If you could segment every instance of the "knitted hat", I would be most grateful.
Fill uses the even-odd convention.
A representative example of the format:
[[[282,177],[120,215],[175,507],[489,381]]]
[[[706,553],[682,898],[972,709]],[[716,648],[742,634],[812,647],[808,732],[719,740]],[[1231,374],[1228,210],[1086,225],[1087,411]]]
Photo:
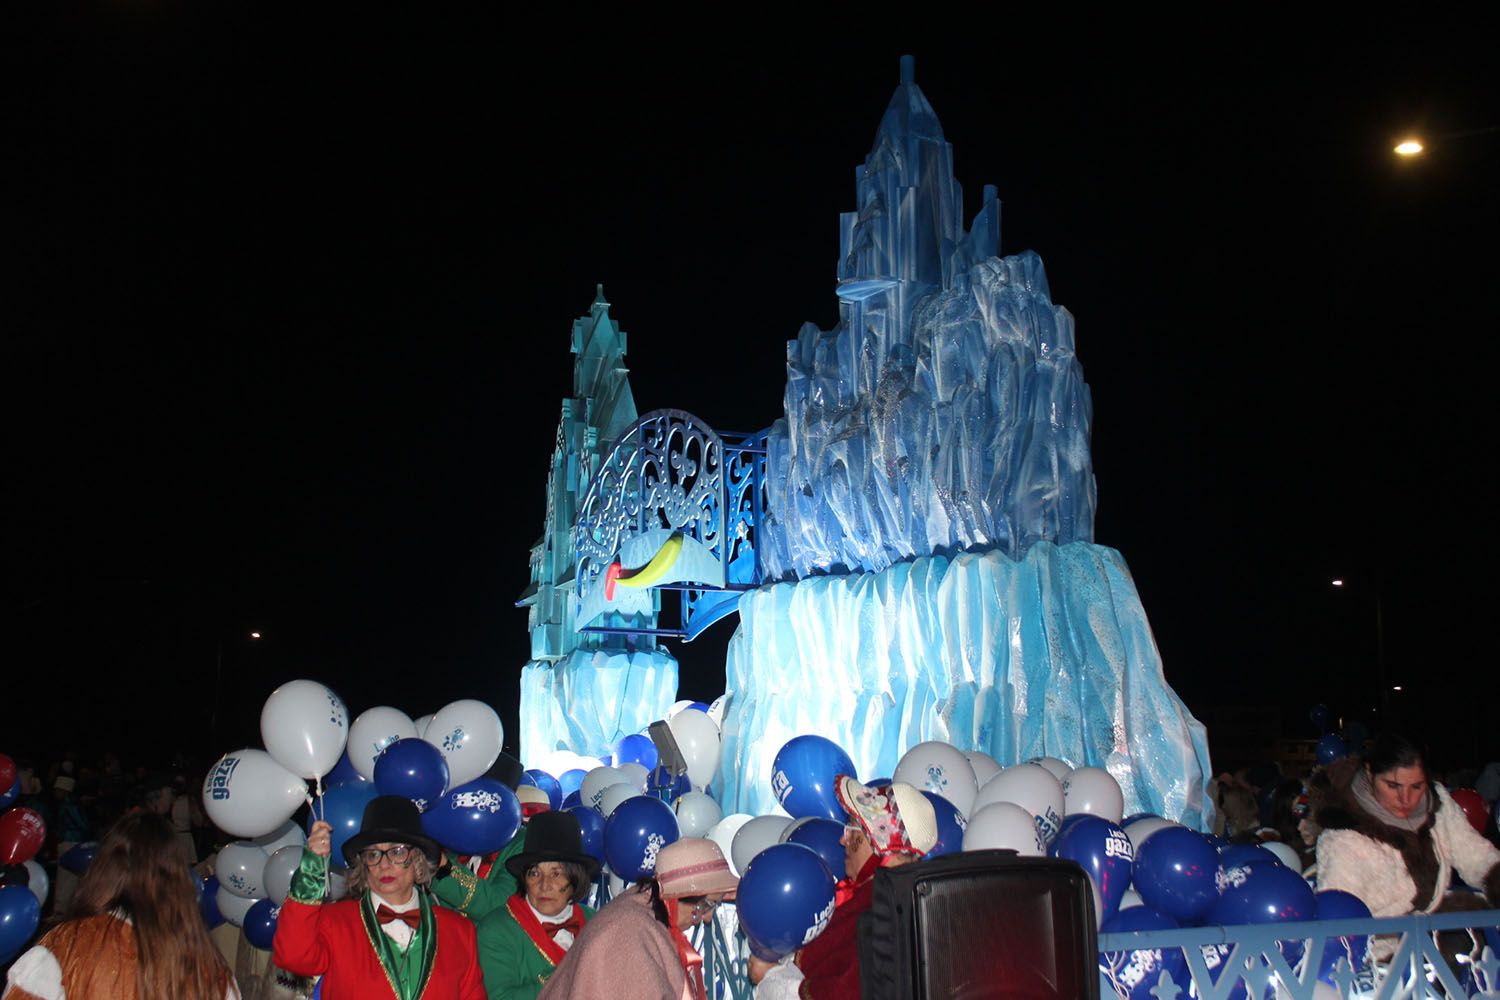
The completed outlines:
[[[721,893],[727,898],[733,898],[739,881],[724,858],[718,844],[710,840],[689,837],[680,839],[660,850],[656,857],[655,878],[663,897],[687,897]]]
[[[902,853],[924,856],[936,845],[938,837],[935,809],[920,790],[904,782],[893,782],[888,786],[877,788],[866,787],[850,776],[843,775],[836,778],[835,787],[839,801],[850,815],[864,830],[876,855],[881,856]]]

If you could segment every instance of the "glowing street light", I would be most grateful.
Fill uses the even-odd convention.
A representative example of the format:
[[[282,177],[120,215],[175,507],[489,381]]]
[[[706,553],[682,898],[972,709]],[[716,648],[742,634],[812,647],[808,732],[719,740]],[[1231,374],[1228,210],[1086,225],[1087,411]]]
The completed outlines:
[[[1344,585],[1344,581],[1341,579],[1333,579],[1331,582],[1331,586],[1336,587],[1341,587]]]
[[[262,638],[262,633],[258,631],[253,631],[249,633],[249,637],[253,640],[258,640]]]
[[[1402,141],[1394,147],[1394,151],[1397,155],[1405,157],[1415,156],[1423,151],[1424,147],[1420,141],[1414,138],[1409,138]]]

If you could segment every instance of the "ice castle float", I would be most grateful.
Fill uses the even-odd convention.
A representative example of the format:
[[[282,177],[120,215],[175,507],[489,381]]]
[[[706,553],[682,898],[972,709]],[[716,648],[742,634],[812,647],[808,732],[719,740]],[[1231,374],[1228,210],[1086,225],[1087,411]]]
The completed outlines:
[[[793,735],[819,732],[844,746],[864,779],[890,774],[907,747],[938,738],[1009,764],[1045,755],[1108,769],[1124,791],[1127,814],[1145,810],[1200,827],[1208,816],[1203,787],[1209,771],[1205,732],[1167,684],[1144,610],[1121,553],[1092,542],[1096,493],[1089,448],[1091,401],[1074,348],[1073,317],[1051,300],[1041,259],[1032,252],[999,258],[1000,206],[992,186],[967,230],[950,147],[906,57],[897,88],[856,177],[856,210],[841,216],[837,325],[827,332],[807,323],[788,347],[784,416],[759,435],[721,436],[693,415],[665,410],[637,419],[600,458],[575,524],[574,624],[609,635],[655,611],[663,588],[684,592],[682,623],[676,628],[646,627],[635,635],[690,637],[735,610],[741,616],[727,653],[722,765],[713,786],[725,809],[760,814],[776,809],[769,776],[775,752]],[[537,667],[523,673],[523,728],[568,736],[570,748],[588,753],[622,734],[605,711],[560,720],[554,698],[546,722],[524,717],[541,703]],[[549,664],[551,690],[587,690],[586,663]]]

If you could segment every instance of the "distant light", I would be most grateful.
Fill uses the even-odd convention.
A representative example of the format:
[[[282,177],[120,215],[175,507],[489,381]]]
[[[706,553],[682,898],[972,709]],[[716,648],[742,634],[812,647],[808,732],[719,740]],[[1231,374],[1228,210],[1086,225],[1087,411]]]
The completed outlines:
[[[1344,581],[1341,579],[1333,579],[1330,584],[1334,587],[1341,587],[1344,585]]]
[[[1421,142],[1415,139],[1404,140],[1394,147],[1394,152],[1401,156],[1413,156],[1422,152],[1424,148]]]
[[[1398,685],[1394,685],[1392,690],[1398,692],[1403,691],[1402,686]]]
[[[262,634],[257,631],[252,631],[249,635],[250,639],[255,639],[257,640],[262,638]]]

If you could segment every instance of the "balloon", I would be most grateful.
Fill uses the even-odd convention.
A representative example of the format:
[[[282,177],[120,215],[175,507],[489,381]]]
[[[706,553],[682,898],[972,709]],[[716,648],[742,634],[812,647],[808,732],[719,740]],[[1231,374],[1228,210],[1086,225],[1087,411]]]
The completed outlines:
[[[690,791],[676,798],[673,807],[679,823],[680,832],[683,837],[705,837],[710,829],[723,818],[721,806],[706,793]]]
[[[1073,770],[1071,765],[1055,757],[1043,756],[1028,761],[1042,767],[1050,773],[1061,783]]]
[[[653,876],[658,850],[680,839],[676,818],[668,804],[652,796],[639,795],[622,802],[605,822],[604,837],[605,856],[610,869],[629,883]]]
[[[732,869],[738,877],[742,870],[733,861],[733,841],[739,830],[754,818],[748,814],[736,813],[724,817],[708,831],[707,837],[718,845],[724,858],[728,860]]]
[[[461,855],[486,855],[499,851],[513,839],[522,822],[521,805],[514,792],[500,781],[486,777],[481,777],[451,790],[444,795],[423,814],[421,820],[424,832],[444,847]]]
[[[13,807],[0,816],[0,864],[20,864],[34,857],[43,845],[46,835],[46,825],[39,813],[27,807]]]
[[[1316,752],[1319,763],[1325,766],[1346,756],[1348,752],[1347,746],[1342,738],[1336,734],[1329,733],[1323,736],[1317,743]]]
[[[630,734],[621,738],[615,746],[615,758],[620,763],[637,763],[643,766],[648,773],[656,767],[659,757],[657,749],[649,737],[641,734]]]
[[[247,841],[237,841],[229,844],[219,851],[215,864],[215,872],[223,888],[243,898],[260,898],[266,896],[263,886],[263,878],[269,858],[264,850]]]
[[[844,828],[842,824],[831,820],[815,817],[799,821],[788,828],[782,835],[782,842],[802,845],[814,851],[822,861],[835,880],[845,877],[845,850],[841,843]],[[945,803],[940,797],[932,796]]]
[[[61,856],[58,860],[59,865],[66,870],[77,875],[83,874],[92,862],[98,851],[98,843],[92,841],[76,844]]]
[[[762,851],[780,841],[781,835],[792,822],[790,818],[777,815],[763,815],[751,819],[743,824],[734,832],[728,857],[735,870],[743,875],[751,861]]]
[[[279,687],[268,697],[261,714],[261,731],[263,743],[271,757],[291,772],[305,779],[316,779],[330,772],[344,751],[347,743],[349,722],[347,709],[341,699],[323,684],[309,680],[294,680]]]
[[[423,739],[410,738],[399,740],[387,747],[375,763],[375,789],[382,795],[394,795],[411,799],[421,811],[438,800],[450,785],[450,771],[443,755],[437,748]]]
[[[279,906],[268,898],[255,901],[242,918],[242,929],[247,940],[255,947],[262,950],[270,950],[273,944],[279,913]]]
[[[1333,983],[1332,975],[1340,958],[1347,958],[1351,969],[1359,970],[1364,962],[1368,946],[1368,937],[1363,935],[1327,939],[1319,966],[1318,980]],[[1339,890],[1326,890],[1315,893],[1316,920],[1370,919],[1371,912],[1363,901],[1353,894]]]
[[[659,765],[652,773],[648,781],[648,788],[652,793],[670,802],[692,790],[692,784],[685,773],[673,776],[666,767]]]
[[[301,828],[295,821],[289,820],[280,827],[260,837],[250,838],[250,842],[263,849],[269,855],[275,853],[283,847],[292,846],[300,847],[305,845],[306,837]]]
[[[0,795],[0,810],[8,808],[17,800],[20,794],[21,781],[19,777],[12,782],[7,791]]]
[[[1218,898],[1216,879],[1219,868],[1218,853],[1201,834],[1180,826],[1172,826],[1154,832],[1135,848],[1134,883],[1146,905],[1182,921],[1193,921],[1205,914]]]
[[[308,830],[317,817],[327,821],[332,827],[330,860],[336,864],[343,860],[342,847],[346,840],[359,831],[365,807],[379,794],[375,784],[361,781],[348,783],[328,789],[321,800],[321,815],[308,817]]]
[[[580,802],[597,809],[604,791],[610,786],[624,782],[624,777],[614,767],[600,766],[588,772],[579,788]]]
[[[599,800],[598,811],[607,820],[617,807],[628,799],[643,794],[641,790],[633,787],[629,783],[621,782],[607,787]]]
[[[29,877],[27,886],[36,897],[39,903],[44,905],[50,890],[50,880],[44,867],[34,860],[25,861],[24,865],[28,872]]]
[[[424,738],[435,713],[429,713],[413,720],[413,724],[418,736]]]
[[[215,901],[217,909],[225,921],[237,927],[242,927],[245,916],[257,900],[239,896],[229,891],[227,887],[220,884],[215,893]]]
[[[1271,854],[1276,858],[1286,867],[1292,871],[1301,874],[1303,870],[1302,858],[1293,846],[1279,841],[1266,841],[1259,844],[1260,848]]]
[[[1046,853],[1035,819],[1021,806],[1008,802],[994,802],[979,808],[969,820],[963,838],[963,850],[1009,849],[1021,856],[1040,857]]]
[[[1054,856],[1073,861],[1083,868],[1099,891],[1101,921],[1109,919],[1117,913],[1126,888],[1130,884],[1134,859],[1134,847],[1118,824],[1100,817],[1088,816],[1069,827],[1057,840],[1050,853]]]
[[[1130,1000],[1156,1000],[1152,991],[1158,984],[1163,971],[1178,985],[1180,997],[1188,997],[1191,980],[1182,949],[1174,947],[1161,949],[1100,953],[1100,967],[1107,980],[1116,985],[1118,993],[1121,987]],[[1104,933],[1130,933],[1144,931],[1177,929],[1181,924],[1172,917],[1143,905],[1122,910],[1103,921],[1100,930]]]
[[[1227,871],[1220,880],[1221,890],[1217,898],[1207,910],[1206,921],[1211,924],[1226,926],[1312,920],[1316,913],[1316,901],[1313,890],[1299,874],[1278,863],[1237,868]],[[1304,945],[1299,941],[1279,941],[1279,947],[1290,964],[1294,965],[1300,960]]]
[[[0,788],[9,789],[18,782],[19,777],[17,768],[12,758],[0,752]]]
[[[528,769],[523,780],[523,784],[530,784],[544,791],[548,796],[552,809],[560,809],[562,805],[563,791],[558,779],[543,770],[535,769]]]
[[[348,888],[346,870],[336,866],[330,866],[328,873],[328,882],[327,899],[332,900],[338,900],[348,895]]]
[[[835,878],[814,850],[797,843],[774,844],[758,854],[741,877],[735,900],[739,922],[747,937],[752,953],[764,960],[775,961],[795,951],[821,933],[827,926],[835,905]]]
[[[307,800],[308,790],[304,780],[277,762],[265,750],[243,749],[225,755],[210,770],[204,780],[202,800],[209,819],[221,830],[233,836],[244,838],[258,837],[275,830],[288,820]]]
[[[0,967],[8,964],[28,943],[36,931],[41,919],[41,905],[27,886],[10,885],[0,888]]]
[[[584,851],[603,865],[605,863],[604,842],[605,820],[596,810],[580,804],[565,810],[577,819],[582,830]]]
[[[668,709],[665,717],[666,721],[669,721],[682,711],[693,706],[694,702],[690,700],[680,700],[673,703]]]
[[[1463,812],[1471,825],[1481,835],[1485,834],[1489,816],[1489,805],[1476,790],[1469,788],[1458,788],[1450,791],[1450,796]]]
[[[366,780],[374,780],[375,761],[387,747],[401,739],[418,739],[420,735],[410,717],[399,709],[387,706],[377,706],[359,714],[350,727],[347,753],[351,763],[360,776]]]
[[[474,699],[464,699],[450,703],[435,713],[422,738],[440,750],[446,758],[452,785],[464,784],[486,774],[498,757],[503,745],[503,728],[500,718],[490,705]]]
[[[1131,822],[1122,824],[1124,830],[1132,842],[1138,857],[1140,848],[1145,839],[1160,830],[1181,825],[1159,817],[1147,815]]]
[[[1067,814],[1083,813],[1097,816],[1119,825],[1123,815],[1123,796],[1118,783],[1105,769],[1093,767],[1074,769],[1062,782]]]
[[[329,773],[323,777],[323,783],[325,787],[343,783],[353,780],[367,780],[356,769],[350,759],[347,747],[345,753],[341,755],[339,761]]]
[[[721,735],[718,728],[704,711],[689,706],[668,719],[668,725],[685,762],[687,775],[693,786],[699,788],[709,786],[719,765],[721,752]]]
[[[207,928],[211,930],[226,921],[218,907],[217,900],[221,887],[216,876],[209,875],[203,881],[203,885],[199,900],[199,908]]]
[[[964,754],[949,744],[937,741],[929,741],[912,746],[902,757],[893,775],[893,780],[908,783],[920,790],[931,791],[951,801],[962,815],[969,816],[973,806],[978,787],[974,771]]]
[[[1219,849],[1220,868],[1225,869],[1261,864],[1280,864],[1281,860],[1261,844],[1232,844]]]
[[[793,738],[783,745],[774,758],[771,781],[772,789],[780,805],[793,817],[822,817],[842,823],[846,814],[835,793],[835,779],[841,775],[853,776],[857,773],[849,755],[829,739],[816,735],[801,735]]]
[[[1059,832],[1064,813],[1064,794],[1061,782],[1047,770],[1035,762],[1008,767],[992,778],[976,795],[973,806],[974,811],[994,803],[1005,802],[1016,804],[1033,817],[1042,845],[1051,844]]]
[[[292,880],[300,865],[303,850],[301,846],[289,845],[280,848],[269,856],[260,883],[264,888],[265,896],[278,908],[286,899],[289,893]]]
[[[579,792],[583,780],[587,772],[576,768],[565,772],[558,777],[560,788],[564,798],[573,793]],[[561,808],[567,808],[564,803]]]
[[[722,731],[723,727],[725,714],[732,696],[732,692],[727,692],[714,699],[707,711],[709,717]]]
[[[963,751],[975,774],[977,786],[982,788],[987,781],[1002,770],[1001,765],[991,756],[981,751]]]
[[[646,792],[650,775],[650,771],[641,764],[634,762],[624,762],[616,765],[615,769],[621,776],[624,781],[641,793]]]
[[[931,792],[921,792],[933,805],[937,824],[938,838],[936,843],[925,856],[929,859],[961,851],[967,822],[954,805],[946,799]]]
[[[564,810],[568,810],[575,806],[582,805],[581,798],[579,791],[574,791],[564,796],[560,807]]]

